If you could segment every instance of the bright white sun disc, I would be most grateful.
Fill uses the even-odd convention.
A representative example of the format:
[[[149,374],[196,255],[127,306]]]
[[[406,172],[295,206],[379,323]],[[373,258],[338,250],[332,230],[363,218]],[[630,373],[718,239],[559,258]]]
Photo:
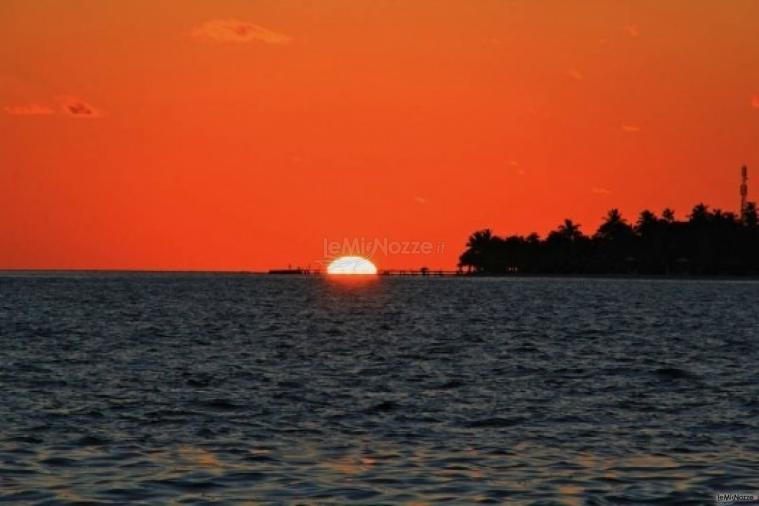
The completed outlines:
[[[377,274],[377,268],[373,263],[364,257],[356,256],[343,256],[334,260],[327,266],[327,274],[356,275],[373,275]]]

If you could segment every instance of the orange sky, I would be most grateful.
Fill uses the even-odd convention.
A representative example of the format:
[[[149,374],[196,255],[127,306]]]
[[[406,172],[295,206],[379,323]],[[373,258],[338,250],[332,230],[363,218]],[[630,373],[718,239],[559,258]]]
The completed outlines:
[[[592,232],[607,209],[615,205],[631,218],[642,208],[674,207],[682,217],[697,200],[734,211],[738,204],[739,166],[745,163],[755,175],[751,198],[759,198],[759,2],[751,0],[550,1],[440,0],[132,0],[125,2],[93,0],[3,0],[0,4],[0,268],[86,268],[250,270],[318,262],[324,258],[324,240],[362,239],[386,244],[416,241],[435,245],[433,253],[375,255],[380,268],[453,267],[470,231],[488,226],[498,233],[547,232],[568,216]]]

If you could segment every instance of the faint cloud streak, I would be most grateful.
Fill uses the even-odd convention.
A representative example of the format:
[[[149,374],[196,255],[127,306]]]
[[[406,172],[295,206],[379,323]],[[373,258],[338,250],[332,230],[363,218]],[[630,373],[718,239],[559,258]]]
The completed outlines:
[[[83,100],[73,96],[59,96],[58,100],[62,113],[71,117],[84,118],[97,118],[101,116],[102,112]]]
[[[602,195],[609,195],[613,192],[612,191],[606,188],[600,187],[594,187],[591,189],[592,193]]]
[[[513,172],[518,176],[524,176],[528,173],[525,169],[521,168],[519,162],[516,160],[512,159],[507,162],[507,163],[512,169]]]
[[[640,127],[639,127],[635,125],[630,125],[626,124],[621,126],[621,128],[624,132],[629,133],[636,133],[640,132]]]
[[[629,36],[633,38],[637,38],[640,36],[640,32],[638,26],[636,25],[628,25],[624,27],[625,31]]]
[[[193,30],[192,35],[197,38],[225,43],[239,43],[262,42],[268,44],[287,44],[292,41],[291,37],[284,34],[275,32],[255,24],[248,22],[232,19],[219,19],[207,21]]]
[[[47,106],[34,103],[31,104],[8,106],[4,108],[5,112],[10,115],[27,116],[34,116],[51,115],[55,113],[53,109]]]

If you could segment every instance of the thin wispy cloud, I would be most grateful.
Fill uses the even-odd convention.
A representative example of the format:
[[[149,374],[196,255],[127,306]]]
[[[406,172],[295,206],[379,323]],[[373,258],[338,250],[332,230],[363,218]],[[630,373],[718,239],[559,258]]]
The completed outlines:
[[[636,25],[628,25],[624,27],[625,31],[629,36],[633,38],[637,38],[640,36],[640,32],[638,26]]]
[[[72,96],[64,95],[56,98],[57,107],[36,103],[14,105],[3,107],[6,114],[17,116],[42,116],[63,115],[71,117],[84,118],[97,118],[103,115],[101,111],[82,99]]]
[[[600,187],[595,187],[591,188],[592,193],[600,195],[609,195],[613,192],[612,191],[606,188]]]
[[[102,112],[82,99],[72,96],[59,96],[58,100],[62,113],[69,116],[80,118],[96,118],[101,116]]]
[[[249,22],[232,19],[217,19],[207,21],[194,29],[192,35],[199,39],[225,43],[243,43],[262,42],[268,44],[289,44],[293,39],[287,35],[270,30],[261,26]]]
[[[584,79],[584,75],[579,70],[575,69],[570,69],[567,71],[567,75],[573,79],[580,81]]]
[[[54,109],[45,105],[36,104],[36,103],[11,106],[6,106],[4,109],[7,114],[22,116],[38,116],[51,115],[55,113]]]
[[[622,131],[626,133],[635,133],[640,132],[640,127],[633,125],[625,124],[621,126]]]
[[[519,162],[516,160],[512,159],[507,161],[507,165],[511,168],[510,170],[515,174],[520,177],[526,175],[527,173],[526,169],[521,168]]]

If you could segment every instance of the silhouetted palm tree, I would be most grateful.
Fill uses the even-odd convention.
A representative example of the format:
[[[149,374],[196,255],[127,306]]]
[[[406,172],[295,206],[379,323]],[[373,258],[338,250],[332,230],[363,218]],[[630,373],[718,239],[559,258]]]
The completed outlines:
[[[506,269],[505,263],[501,257],[501,249],[502,239],[493,235],[490,229],[482,229],[471,234],[466,244],[467,250],[460,256],[459,263],[459,267],[467,267],[476,272],[498,273]]]
[[[595,235],[596,238],[603,240],[617,240],[624,239],[631,236],[632,230],[630,226],[622,216],[618,209],[614,208],[609,211],[604,221],[600,226]]]
[[[662,218],[665,222],[670,223],[674,223],[676,220],[675,213],[672,209],[668,208],[665,208],[662,212]]]
[[[490,229],[484,229],[475,232],[471,234],[467,242],[467,247],[473,250],[478,251],[483,251],[489,245],[493,238],[493,235]]]
[[[693,209],[689,217],[689,220],[692,225],[702,226],[708,223],[710,217],[709,212],[708,206],[703,203],[698,203]]]
[[[634,229],[638,237],[638,246],[637,250],[638,266],[639,270],[649,273],[663,274],[669,271],[669,263],[666,252],[667,250],[667,228],[672,221],[665,219],[660,219],[652,212],[648,210],[644,210],[640,214]],[[670,210],[670,218],[674,217]]]
[[[526,237],[515,235],[503,238],[493,235],[489,229],[478,230],[467,239],[467,248],[460,257],[459,266],[478,274],[537,273],[593,273],[602,274],[635,272],[649,274],[689,273],[694,274],[759,274],[759,222],[755,203],[749,203],[740,219],[733,213],[716,209],[712,211],[704,204],[695,205],[687,221],[677,221],[672,209],[664,209],[661,219],[648,209],[641,212],[634,227],[628,224],[617,209],[610,210],[594,235],[588,238],[572,220],[567,219],[543,240],[535,233]]]
[[[755,202],[748,202],[745,208],[742,213],[742,221],[747,227],[751,228],[755,228],[759,223],[758,215],[757,206]]]
[[[563,224],[558,227],[558,233],[563,237],[572,242],[576,241],[584,237],[580,230],[580,225],[573,223],[573,221],[569,219],[565,219]]]
[[[645,233],[646,231],[654,229],[658,224],[659,220],[655,214],[649,210],[645,210],[640,213],[638,220],[636,224],[636,231],[640,234]]]

